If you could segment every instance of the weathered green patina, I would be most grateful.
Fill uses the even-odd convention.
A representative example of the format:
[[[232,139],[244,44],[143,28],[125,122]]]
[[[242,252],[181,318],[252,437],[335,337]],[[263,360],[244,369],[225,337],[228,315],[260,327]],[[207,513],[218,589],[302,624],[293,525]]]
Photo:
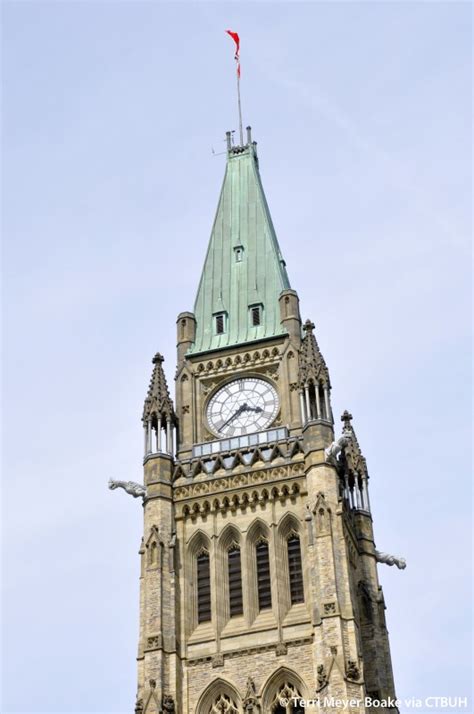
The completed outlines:
[[[228,152],[227,165],[215,219],[195,303],[196,339],[189,352],[198,353],[286,334],[281,324],[278,298],[282,291],[290,287],[284,261],[282,257],[264,193],[259,172],[255,142],[243,147],[232,147]],[[260,324],[255,327],[251,310],[252,306],[260,306]],[[217,335],[216,317],[219,313],[224,315],[224,332]]]

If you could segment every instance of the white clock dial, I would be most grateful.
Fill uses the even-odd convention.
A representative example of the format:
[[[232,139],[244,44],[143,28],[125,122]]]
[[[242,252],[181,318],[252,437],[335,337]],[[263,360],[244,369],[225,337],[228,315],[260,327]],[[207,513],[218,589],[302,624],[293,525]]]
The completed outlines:
[[[279,407],[279,400],[276,390],[271,384],[264,380],[256,378],[242,378],[230,382],[217,391],[209,401],[207,409],[207,417],[209,425],[214,433],[219,436],[239,436],[265,429],[273,422],[277,415]]]

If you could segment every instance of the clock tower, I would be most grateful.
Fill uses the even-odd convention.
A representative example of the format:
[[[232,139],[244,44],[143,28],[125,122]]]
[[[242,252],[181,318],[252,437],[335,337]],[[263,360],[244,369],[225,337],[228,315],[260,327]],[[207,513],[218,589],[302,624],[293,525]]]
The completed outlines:
[[[140,553],[140,624],[138,654],[138,688],[134,714],[178,713],[183,714],[287,714],[306,711],[340,711],[335,700],[351,700],[347,712],[372,712],[368,698],[379,700],[395,697],[383,595],[377,572],[378,561],[403,567],[405,562],[375,549],[366,465],[348,412],[335,422],[331,406],[331,383],[328,368],[318,345],[313,322],[301,320],[298,296],[290,283],[261,183],[257,150],[248,127],[245,145],[234,146],[228,132],[225,175],[193,312],[183,312],[177,318],[177,359],[175,401],[170,397],[160,354],[154,356],[152,377],[144,405],[144,485],[118,484],[143,499],[144,530]],[[300,699],[319,700],[320,704],[301,706]]]

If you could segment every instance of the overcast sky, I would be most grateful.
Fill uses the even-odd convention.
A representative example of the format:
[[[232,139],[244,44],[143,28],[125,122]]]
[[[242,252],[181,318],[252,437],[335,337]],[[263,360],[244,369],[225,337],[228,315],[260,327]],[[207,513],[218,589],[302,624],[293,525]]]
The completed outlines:
[[[3,578],[4,712],[131,712],[135,699],[141,505],[121,491],[107,491],[108,478],[142,480],[141,410],[156,350],[163,352],[169,385],[174,386],[176,314],[192,308],[225,166],[224,131],[237,128],[232,41],[223,33],[227,27],[241,32],[243,124],[250,123],[258,146],[262,179],[292,286],[299,292],[303,319],[312,318],[331,375],[335,415],[349,408],[368,465],[377,548],[407,558],[407,570],[378,566],[386,600],[396,687],[399,697],[466,696],[470,693],[471,612],[470,327],[471,89],[471,5],[453,2],[295,3],[35,2],[3,2],[4,58],[3,70],[4,391]]]

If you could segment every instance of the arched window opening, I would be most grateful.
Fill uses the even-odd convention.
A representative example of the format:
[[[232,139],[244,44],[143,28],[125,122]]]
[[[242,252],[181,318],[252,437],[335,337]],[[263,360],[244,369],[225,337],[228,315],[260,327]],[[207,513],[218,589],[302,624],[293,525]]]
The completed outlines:
[[[269,549],[268,542],[262,539],[256,546],[257,579],[258,599],[259,610],[271,608],[272,603],[271,594],[270,564],[269,557]]]
[[[210,621],[211,619],[211,598],[210,575],[210,563],[209,552],[203,551],[197,556],[197,598],[198,624]]]
[[[302,565],[300,540],[297,535],[291,535],[288,539],[287,544],[288,560],[290,595],[291,605],[304,602],[304,591]]]
[[[229,603],[230,617],[238,616],[243,614],[243,601],[242,584],[241,561],[241,554],[239,546],[232,546],[228,552],[228,571],[229,593]]]
[[[309,409],[308,420],[315,420],[320,418],[320,413],[318,413],[316,398],[316,388],[320,387],[315,387],[314,383],[310,383],[308,387],[309,401]]]

